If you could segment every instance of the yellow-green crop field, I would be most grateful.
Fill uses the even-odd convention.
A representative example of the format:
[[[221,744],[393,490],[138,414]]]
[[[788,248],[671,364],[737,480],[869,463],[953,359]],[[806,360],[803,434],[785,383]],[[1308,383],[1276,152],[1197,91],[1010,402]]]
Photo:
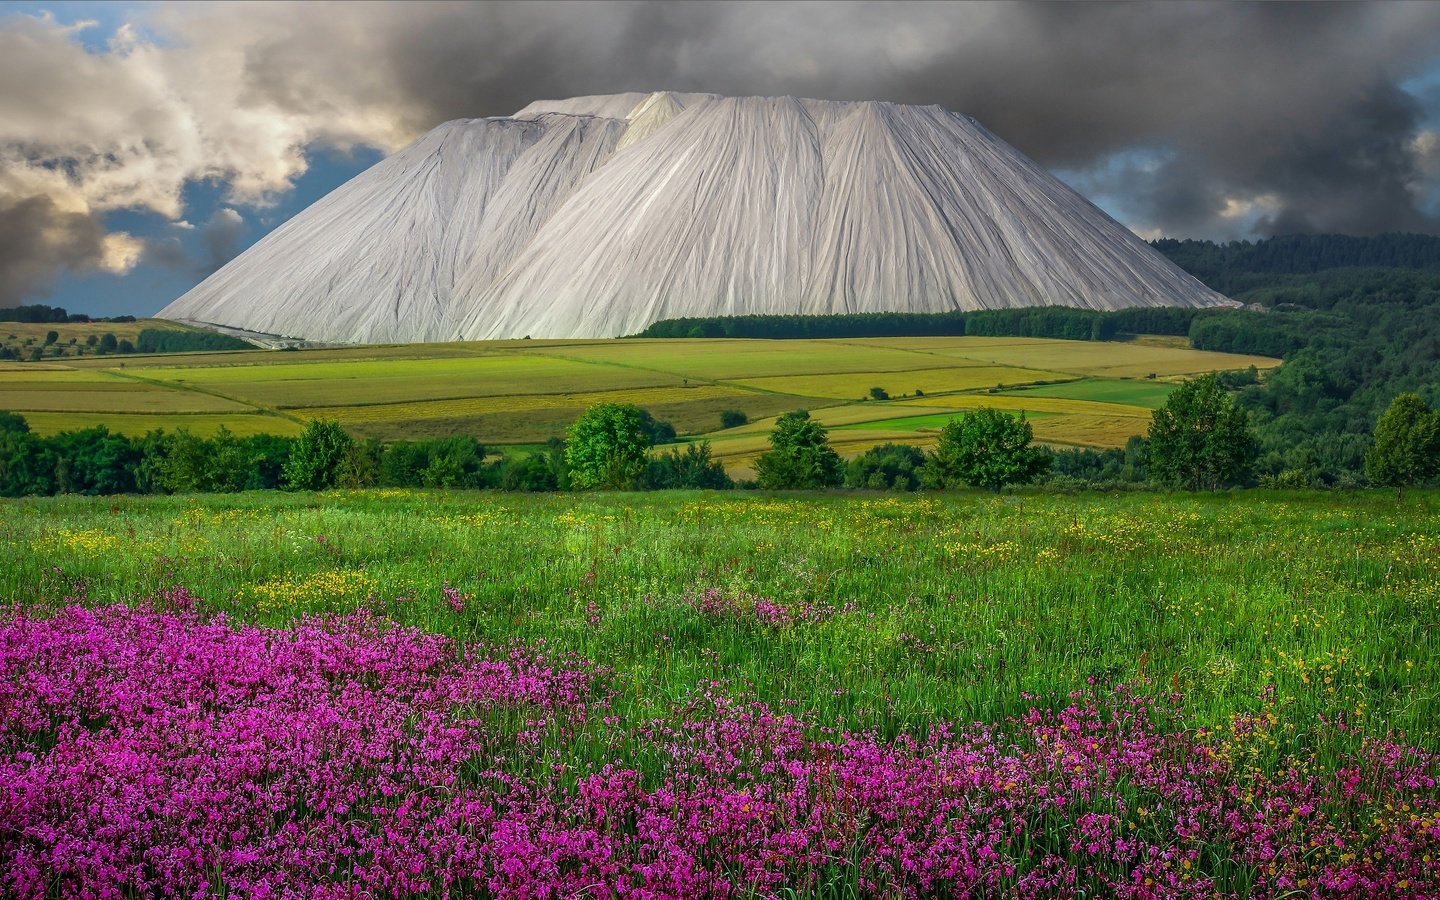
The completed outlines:
[[[896,338],[768,341],[724,339],[525,341],[90,357],[0,365],[0,408],[23,414],[42,435],[99,424],[133,436],[161,427],[210,434],[222,426],[240,434],[295,434],[311,419],[335,419],[357,434],[389,440],[468,433],[491,445],[534,444],[561,434],[588,406],[603,402],[633,403],[674,424],[682,435],[711,439],[715,455],[743,476],[780,412],[805,407],[833,430],[832,440],[843,453],[856,453],[887,440],[929,444],[949,416],[987,405],[1032,415],[1038,439],[1058,445],[1116,447],[1143,430],[1176,381],[1197,373],[1279,365],[1276,359],[1206,352],[1149,341],[1101,343],[1022,338]],[[750,425],[722,431],[718,414],[737,409],[752,419]],[[890,399],[868,399],[873,387]]]

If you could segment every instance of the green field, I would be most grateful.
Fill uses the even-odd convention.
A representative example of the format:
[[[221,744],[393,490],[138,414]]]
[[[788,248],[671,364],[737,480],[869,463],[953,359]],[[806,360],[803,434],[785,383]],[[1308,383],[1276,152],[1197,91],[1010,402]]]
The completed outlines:
[[[838,430],[843,431],[859,430],[922,434],[940,431],[947,424],[955,418],[956,413],[946,412],[887,419],[875,420],[840,426]],[[1049,412],[1029,412],[1026,419],[1032,422],[1062,414]]]
[[[953,337],[790,341],[697,340],[522,341],[96,357],[0,365],[0,408],[25,414],[41,435],[98,424],[135,436],[155,428],[187,428],[206,435],[223,425],[238,433],[292,434],[312,419],[334,419],[359,436],[387,440],[469,434],[492,446],[538,444],[561,434],[587,407],[606,401],[638,404],[688,436],[712,438],[716,456],[743,477],[778,413],[807,407],[828,425],[849,430],[835,441],[843,452],[854,454],[882,441],[930,442],[937,419],[986,404],[1035,414],[1037,438],[1056,445],[1117,447],[1144,430],[1173,379],[1199,371],[1278,366],[1278,360],[1210,353],[1137,341],[1099,345],[1042,339]],[[744,411],[754,423],[745,429],[719,431],[719,413],[731,409]],[[890,393],[887,402],[866,399],[875,386]]]

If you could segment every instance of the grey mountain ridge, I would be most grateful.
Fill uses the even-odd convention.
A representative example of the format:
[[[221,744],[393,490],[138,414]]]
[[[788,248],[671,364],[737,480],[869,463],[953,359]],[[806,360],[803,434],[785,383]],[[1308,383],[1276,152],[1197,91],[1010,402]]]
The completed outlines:
[[[658,319],[753,314],[929,312],[1049,305],[1104,309],[1146,306],[1209,306],[1229,303],[1162,257],[1134,234],[969,117],[930,106],[657,92],[538,101],[512,116],[446,122],[311,205],[160,312],[163,318],[320,342],[395,342],[532,337],[610,337],[634,333]]]

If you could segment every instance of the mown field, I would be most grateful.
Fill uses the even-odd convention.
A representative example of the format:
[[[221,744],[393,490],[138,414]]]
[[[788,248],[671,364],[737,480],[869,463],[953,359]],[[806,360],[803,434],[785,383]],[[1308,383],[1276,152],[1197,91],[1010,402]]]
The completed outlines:
[[[135,436],[159,425],[210,435],[222,425],[236,432],[293,434],[312,418],[333,418],[358,435],[390,439],[471,434],[490,445],[541,443],[562,433],[588,406],[608,401],[638,404],[687,435],[712,439],[716,456],[742,476],[779,412],[808,407],[836,429],[836,445],[849,454],[891,439],[926,444],[949,415],[984,404],[1036,413],[1036,437],[1053,444],[1112,447],[1142,432],[1175,380],[1204,371],[1277,366],[1279,360],[1198,351],[1148,342],[1098,343],[1016,338],[897,338],[799,341],[703,340],[524,341],[291,351],[258,351],[98,357],[0,365],[0,408],[24,414],[39,434],[98,424]],[[719,413],[731,409],[742,411],[753,421],[748,428],[719,430]],[[865,399],[878,387],[890,400]]]
[[[6,502],[0,521],[5,738],[0,865],[25,875],[17,892],[36,896],[113,877],[145,894],[160,884],[230,890],[313,886],[439,896],[603,896],[619,885],[661,896],[835,896],[1430,897],[1440,890],[1440,797],[1435,786],[1440,718],[1440,493],[1391,494],[770,496],[701,493],[549,496],[374,491],[317,495],[44,499]]]

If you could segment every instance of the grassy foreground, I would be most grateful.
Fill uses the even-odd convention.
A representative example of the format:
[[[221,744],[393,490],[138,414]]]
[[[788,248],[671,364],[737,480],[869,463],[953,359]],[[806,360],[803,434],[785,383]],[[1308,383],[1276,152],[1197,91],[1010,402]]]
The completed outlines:
[[[18,897],[68,896],[107,884],[141,895],[173,891],[295,896],[1008,897],[1430,897],[1440,890],[1440,647],[1440,493],[1297,494],[1062,496],[505,495],[377,491],[334,494],[24,500],[4,504],[0,625],[0,817],[0,863]]]
[[[630,685],[625,702],[662,709],[711,676],[753,685],[761,700],[796,702],[829,722],[893,734],[944,719],[994,721],[1028,709],[1027,694],[1055,700],[1091,681],[1149,683],[1156,693],[1177,688],[1207,725],[1259,708],[1267,685],[1296,723],[1340,715],[1364,733],[1402,732],[1414,743],[1440,751],[1440,495],[1412,493],[1399,506],[1391,493],[1201,496],[765,496],[694,494],[539,496],[373,491],[331,494],[26,500],[5,503],[0,601],[23,605],[58,602],[80,582],[91,601],[133,600],[179,585],[241,621],[279,626],[303,614],[373,609],[402,623],[464,640],[538,639],[614,668]],[[761,621],[754,597],[787,609],[784,621]],[[446,585],[474,598],[459,613],[442,602]],[[706,591],[730,598],[705,604]]]

